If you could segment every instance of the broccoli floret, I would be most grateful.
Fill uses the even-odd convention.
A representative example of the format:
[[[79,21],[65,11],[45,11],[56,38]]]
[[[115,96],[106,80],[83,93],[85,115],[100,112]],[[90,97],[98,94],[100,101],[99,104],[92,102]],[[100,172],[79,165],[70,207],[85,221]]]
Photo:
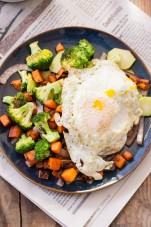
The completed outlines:
[[[26,104],[27,102],[22,92],[18,92],[16,96],[7,96],[3,97],[3,100],[2,101],[7,104],[12,105],[16,108],[18,108]]]
[[[51,63],[53,58],[53,54],[50,50],[46,49],[41,50],[38,44],[38,41],[34,42],[30,44],[31,55],[26,58],[26,60],[28,67],[34,70],[35,69],[45,70],[48,69]]]
[[[33,91],[36,86],[36,83],[33,79],[31,73],[29,73],[25,70],[21,70],[23,71],[18,71],[19,74],[22,80],[21,87],[21,91],[27,91],[31,96],[33,92]]]
[[[22,91],[26,91],[27,90],[27,86],[28,74],[26,70],[20,70],[22,71],[18,71],[18,72],[20,76],[22,81],[20,90]]]
[[[62,91],[59,92],[61,93],[59,93],[55,95],[54,95],[53,99],[57,105],[60,105],[62,103],[62,99],[61,94],[62,96]]]
[[[35,141],[30,137],[27,137],[24,133],[16,144],[15,148],[16,152],[21,153],[19,154],[23,154],[33,149],[35,145]]]
[[[9,116],[12,120],[14,122],[18,124],[22,129],[26,130],[32,127],[32,123],[31,119],[33,111],[35,107],[34,103],[30,102],[29,102],[24,105],[18,108],[14,108],[14,105],[9,105],[8,109],[7,110]]]
[[[60,136],[58,132],[54,130],[55,131],[51,131],[50,127],[49,129],[48,121],[50,118],[50,117],[49,113],[45,112],[39,112],[38,114],[34,116],[33,121],[34,125],[39,129],[41,130],[41,129],[45,131],[45,133],[42,133],[41,137],[44,139],[46,139],[48,142],[52,142],[57,141],[60,137]]]
[[[56,95],[61,93],[62,89],[59,81],[57,81],[53,83],[47,83],[47,85],[39,87],[36,87],[34,90],[34,94],[36,98],[37,99],[39,100],[41,104],[42,104],[46,103],[44,102],[50,99],[54,99],[54,97],[58,97]]]
[[[12,102],[12,105],[16,108],[18,108],[26,104],[27,102],[23,93],[22,92],[18,92],[16,96],[14,96],[14,98]]]
[[[66,71],[69,67],[80,68],[78,69],[84,68],[88,66],[89,62],[93,56],[94,54],[94,49],[92,45],[86,40],[81,40],[79,43],[79,45],[71,47],[65,49],[64,53],[62,54],[61,61],[62,66]]]
[[[79,41],[79,46],[80,46],[86,49],[87,52],[87,56],[89,60],[92,58],[95,52],[94,47],[85,39]]]
[[[48,157],[50,156],[50,152],[49,148],[50,150],[50,145],[48,141],[44,140],[39,140],[36,144],[34,148],[35,152],[35,157],[38,161],[42,161]]]

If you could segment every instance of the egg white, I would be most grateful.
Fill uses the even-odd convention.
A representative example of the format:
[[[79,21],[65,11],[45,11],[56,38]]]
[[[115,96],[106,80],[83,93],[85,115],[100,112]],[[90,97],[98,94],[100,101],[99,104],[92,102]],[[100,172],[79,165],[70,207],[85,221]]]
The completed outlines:
[[[92,176],[96,180],[101,179],[102,175],[98,173],[104,169],[108,169],[112,166],[113,162],[106,162],[100,157],[103,155],[108,155],[116,152],[122,149],[126,141],[128,132],[134,124],[137,124],[142,113],[138,100],[138,92],[135,84],[131,80],[127,78],[124,72],[114,63],[110,61],[98,59],[94,61],[95,66],[88,69],[73,69],[69,70],[69,77],[64,80],[62,96],[62,122],[64,127],[68,129],[69,133],[64,133],[66,142],[71,158],[81,172],[88,176]]]

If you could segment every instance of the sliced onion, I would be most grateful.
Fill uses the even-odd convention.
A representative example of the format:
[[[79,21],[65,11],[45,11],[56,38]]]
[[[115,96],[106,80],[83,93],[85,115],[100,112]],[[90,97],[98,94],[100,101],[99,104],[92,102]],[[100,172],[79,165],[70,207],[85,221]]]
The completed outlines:
[[[43,133],[43,130],[38,128],[35,126],[34,125],[33,130],[40,133]]]
[[[62,119],[59,113],[55,113],[54,116],[55,121],[58,126],[62,126],[63,124],[62,123]]]
[[[88,184],[92,184],[94,180],[92,179],[90,179],[86,181]]]
[[[134,125],[130,131],[128,132],[127,136],[127,140],[125,144],[128,146],[131,146],[135,139],[138,133],[138,131],[139,125]]]
[[[142,145],[143,144],[144,134],[144,118],[142,115],[140,118],[138,131],[137,138],[136,140],[137,144]]]
[[[11,144],[15,144],[18,140],[18,138],[14,138],[11,140]]]
[[[43,105],[38,101],[36,101],[37,105],[37,113],[42,112],[43,112]]]
[[[102,60],[106,60],[107,58],[107,54],[104,52],[103,52],[99,59]]]
[[[26,64],[17,64],[15,65],[10,67],[1,74],[0,78],[0,82],[1,84],[5,84],[9,78],[13,74],[18,71],[21,70],[26,70],[30,71],[30,70],[27,66]]]
[[[62,187],[64,184],[64,182],[62,178],[60,177],[59,177],[57,182],[56,185],[60,187]]]
[[[64,159],[69,159],[70,157],[70,156],[67,150],[66,150],[62,148],[59,154],[58,155],[58,156],[63,158]]]

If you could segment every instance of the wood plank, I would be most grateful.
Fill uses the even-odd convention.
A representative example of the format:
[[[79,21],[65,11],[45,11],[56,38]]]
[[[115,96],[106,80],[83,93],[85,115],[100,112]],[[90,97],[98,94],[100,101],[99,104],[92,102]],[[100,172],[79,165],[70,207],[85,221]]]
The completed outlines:
[[[8,227],[6,226],[15,227],[20,227],[20,214],[19,197],[19,192],[13,188],[10,184],[5,181],[0,177],[0,192],[1,190],[0,197],[0,226],[3,227]]]
[[[115,226],[122,227],[135,227],[133,226],[142,227],[150,227],[151,225],[151,173],[150,175],[141,186],[124,208],[110,226],[111,227],[117,227]]]
[[[146,13],[151,16],[151,1],[149,0],[131,0],[131,2],[132,2]]]
[[[22,226],[25,227],[58,227],[60,226],[55,224],[57,223],[46,214],[41,210],[25,197],[22,194],[21,199],[21,204],[22,222]]]

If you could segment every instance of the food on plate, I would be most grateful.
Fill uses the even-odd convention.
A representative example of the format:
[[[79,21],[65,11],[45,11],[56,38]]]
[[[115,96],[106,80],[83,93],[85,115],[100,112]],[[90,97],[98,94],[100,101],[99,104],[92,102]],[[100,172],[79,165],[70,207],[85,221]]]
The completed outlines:
[[[127,78],[125,74],[114,62],[106,60],[94,60],[94,67],[87,69],[78,70],[74,69],[69,70],[68,78],[65,79],[62,94],[62,123],[64,127],[68,129],[69,132],[64,134],[69,153],[73,162],[76,163],[77,168],[83,173],[88,176],[91,176],[95,179],[101,179],[101,175],[97,172],[111,167],[112,163],[109,162],[105,163],[99,155],[108,155],[120,151],[126,142],[128,131],[132,128],[133,124],[138,124],[142,111],[139,103],[138,96],[139,94],[135,83],[131,80]]]
[[[59,80],[53,83],[49,83],[49,81],[46,85],[42,86],[36,87],[33,92],[34,92],[34,94],[37,100],[39,100],[40,103],[43,104],[48,100],[53,99],[59,104],[60,104],[61,95],[62,87],[61,89],[62,85],[62,81]]]
[[[38,41],[31,43],[30,46],[31,55],[30,55],[26,58],[27,66],[32,69],[34,70],[35,69],[45,70],[49,68],[50,65],[53,58],[53,54],[50,50],[46,49],[43,49],[41,50],[38,44]]]
[[[115,63],[119,65],[120,68],[125,70],[130,68],[132,66],[136,59],[135,58],[131,53],[129,50],[125,50],[117,48],[113,48],[112,50],[108,52],[107,59],[108,60],[114,61]]]
[[[66,48],[62,55],[61,59],[61,63],[62,67],[66,70],[68,70],[69,67],[82,68],[84,68],[88,66],[95,52],[94,47],[86,40],[80,40],[78,45],[72,47]]]
[[[41,161],[42,161],[50,156],[50,145],[48,141],[46,140],[40,139],[35,145],[34,149],[35,151],[35,156],[36,160]]]
[[[57,133],[59,132],[55,130],[53,131],[51,130],[48,124],[48,120],[50,119],[50,114],[46,112],[42,112],[38,113],[38,114],[34,116],[33,121],[34,124],[36,128],[40,130],[44,130],[45,131],[41,133],[41,137],[49,142],[49,143],[57,141],[60,137],[59,133]]]
[[[64,51],[63,49],[62,51],[58,52],[54,58],[50,66],[50,71],[56,73],[60,72],[59,71],[62,67],[60,60],[61,60],[62,55]]]
[[[140,105],[143,112],[142,115],[145,116],[151,116],[151,97],[140,97],[139,100]]]
[[[0,118],[0,121],[4,127],[10,127],[9,134],[10,139],[15,139],[15,151],[21,155],[24,155],[25,161],[28,167],[36,166],[38,178],[49,180],[53,177],[58,178],[56,183],[59,187],[73,182],[79,179],[90,184],[95,180],[100,180],[105,176],[105,172],[123,168],[129,160],[133,159],[133,155],[128,149],[122,151],[124,145],[130,146],[134,141],[136,137],[140,137],[138,145],[143,143],[143,123],[143,116],[150,116],[151,112],[150,103],[151,97],[146,97],[150,84],[149,80],[139,77],[132,72],[130,68],[135,61],[135,58],[130,51],[115,48],[107,53],[103,53],[100,59],[94,59],[95,49],[87,40],[81,39],[77,45],[66,48],[62,43],[58,43],[55,49],[56,55],[50,50],[46,49],[40,49],[37,41],[30,43],[31,55],[26,58],[28,67],[33,70],[28,70],[27,68],[18,70],[19,79],[11,82],[14,87],[19,90],[15,96],[4,96],[2,102],[8,105],[7,114],[3,114]]]
[[[35,141],[30,137],[29,137],[24,134],[22,134],[22,135],[16,144],[15,148],[16,152],[21,153],[19,154],[24,154],[29,151],[33,149],[35,145]]]

